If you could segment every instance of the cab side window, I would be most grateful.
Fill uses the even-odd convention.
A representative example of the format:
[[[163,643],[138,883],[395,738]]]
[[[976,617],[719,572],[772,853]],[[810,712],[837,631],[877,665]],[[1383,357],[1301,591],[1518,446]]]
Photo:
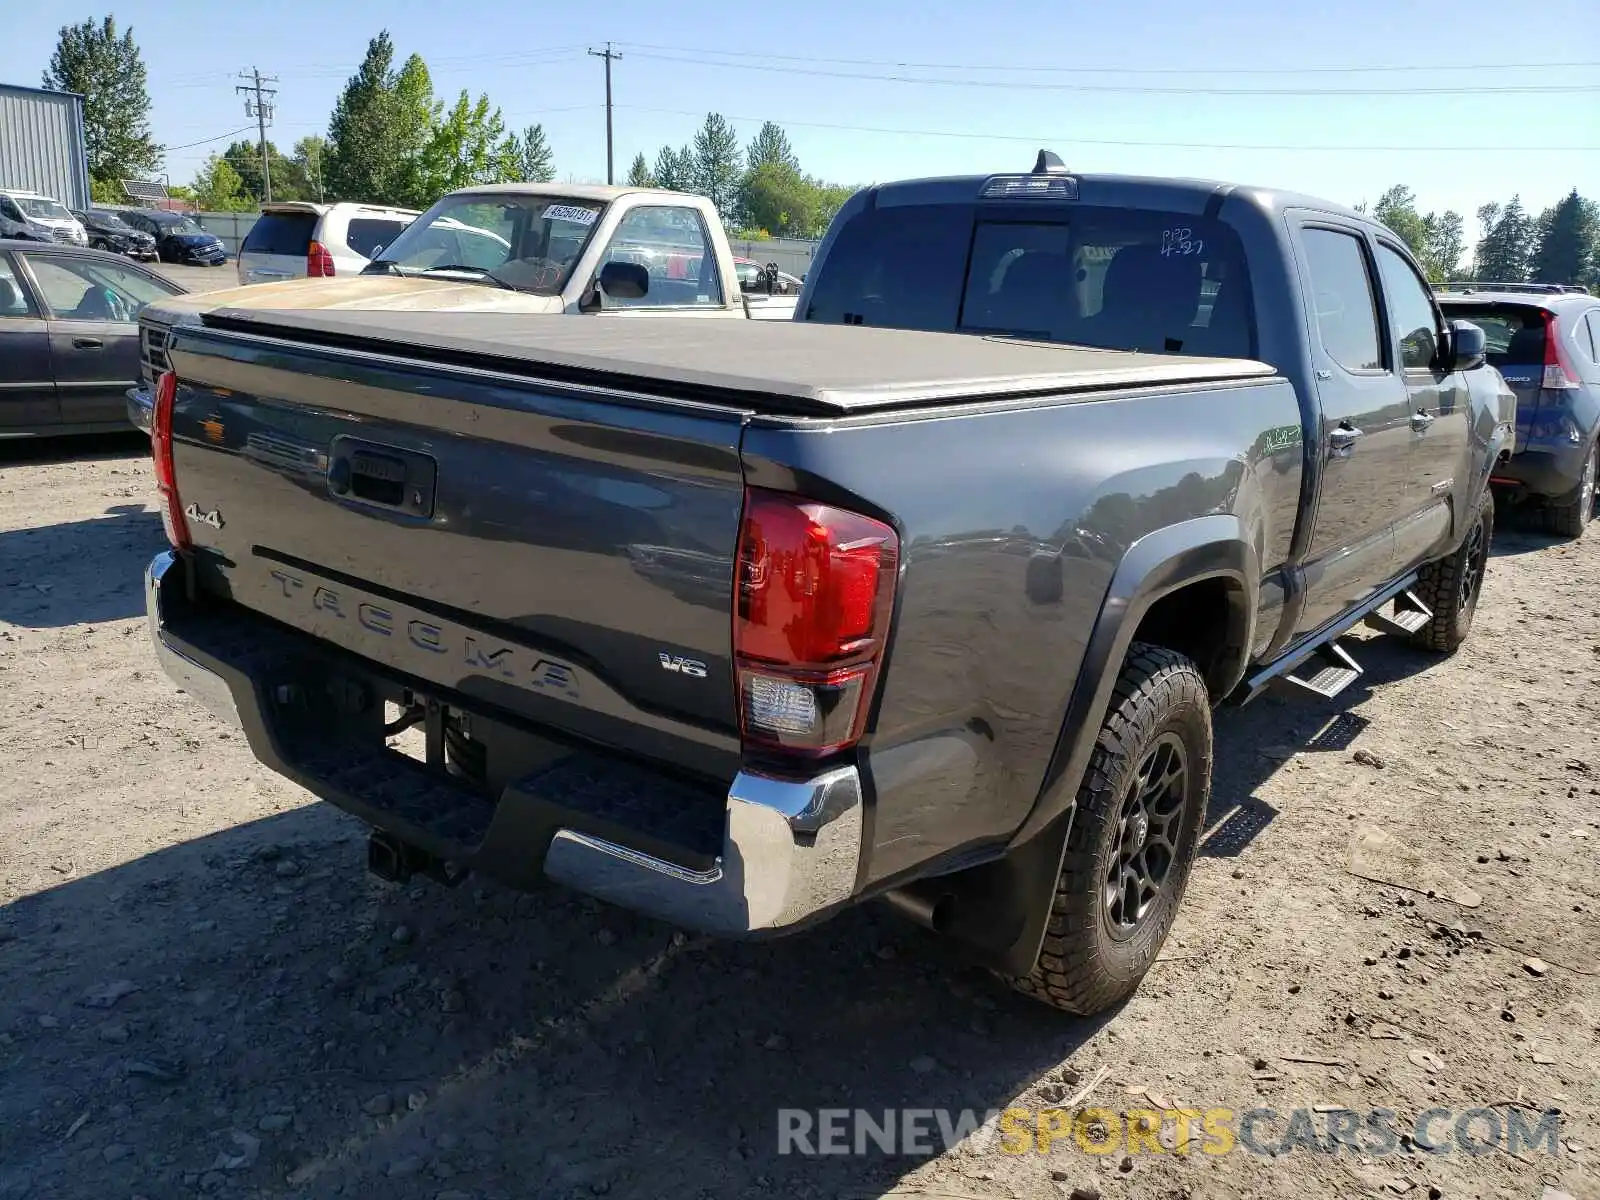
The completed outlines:
[[[628,261],[646,267],[650,277],[648,293],[636,299],[607,298],[606,307],[722,306],[723,296],[715,258],[699,213],[693,209],[668,206],[640,206],[625,213],[601,262]]]
[[[1384,369],[1373,284],[1363,242],[1356,234],[1310,227],[1302,232],[1301,239],[1309,269],[1312,309],[1322,347],[1331,359],[1349,371],[1374,371]]]
[[[1405,370],[1428,370],[1434,367],[1441,342],[1439,318],[1428,289],[1411,265],[1401,254],[1383,243],[1378,244],[1378,259],[1380,272],[1389,304],[1392,333],[1399,349],[1401,365]]]

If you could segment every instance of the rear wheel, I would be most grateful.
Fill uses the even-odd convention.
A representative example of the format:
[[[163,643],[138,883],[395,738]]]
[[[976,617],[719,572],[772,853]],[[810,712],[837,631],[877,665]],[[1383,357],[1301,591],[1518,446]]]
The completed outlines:
[[[1544,511],[1545,526],[1551,533],[1572,538],[1581,537],[1594,515],[1596,496],[1597,471],[1600,471],[1600,441],[1590,447],[1576,491],[1562,504],[1549,504]]]
[[[1185,890],[1209,794],[1212,756],[1211,710],[1205,680],[1191,660],[1171,650],[1135,642],[1123,668],[1079,793],[1040,957],[1031,974],[1010,980],[1016,989],[1063,1011],[1089,1016],[1133,994],[1164,943]]]
[[[1419,574],[1417,594],[1433,613],[1432,620],[1411,636],[1415,644],[1436,652],[1453,653],[1468,636],[1486,573],[1488,555],[1494,528],[1495,504],[1492,496],[1486,491],[1480,498],[1475,519],[1457,550],[1449,556],[1424,566]]]

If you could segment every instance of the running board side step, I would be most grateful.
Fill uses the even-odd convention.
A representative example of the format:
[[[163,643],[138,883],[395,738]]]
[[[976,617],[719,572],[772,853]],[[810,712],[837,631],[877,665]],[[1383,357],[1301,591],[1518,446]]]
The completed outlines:
[[[1424,628],[1433,619],[1433,613],[1411,590],[1407,589],[1394,596],[1394,608],[1390,612],[1374,611],[1365,616],[1365,625],[1382,632],[1408,636]]]
[[[1286,672],[1281,677],[1284,681],[1298,686],[1325,698],[1334,698],[1362,674],[1362,669],[1353,658],[1336,640],[1321,645],[1307,662],[1307,666],[1317,665],[1315,672],[1308,676]]]
[[[1335,697],[1363,673],[1361,668],[1337,640],[1359,623],[1367,622],[1387,631],[1410,633],[1426,624],[1433,615],[1411,590],[1419,577],[1414,571],[1370,596],[1365,602],[1314,633],[1274,661],[1247,678],[1230,697],[1230,702],[1242,706],[1255,698],[1278,678],[1326,698]],[[1296,673],[1302,666],[1316,666],[1308,676]],[[1392,601],[1396,610],[1392,614],[1379,611]]]

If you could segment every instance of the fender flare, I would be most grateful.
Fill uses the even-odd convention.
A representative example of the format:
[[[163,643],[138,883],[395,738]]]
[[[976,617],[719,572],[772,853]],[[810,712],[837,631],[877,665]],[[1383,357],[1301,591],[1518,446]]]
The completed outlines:
[[[989,966],[1005,976],[1027,975],[1037,963],[1075,809],[1076,793],[1134,633],[1152,604],[1182,587],[1214,577],[1235,581],[1240,600],[1231,616],[1238,661],[1227,663],[1227,691],[1243,678],[1250,653],[1260,581],[1259,558],[1239,517],[1213,514],[1148,534],[1130,547],[1119,564],[1097,617],[1035,806],[999,858],[963,871],[912,883],[903,889],[912,907],[944,912],[941,901],[949,899],[948,917],[933,926],[963,944]]]
[[[1186,586],[1216,577],[1234,582],[1239,598],[1230,619],[1236,653],[1225,666],[1226,679],[1216,694],[1224,695],[1244,677],[1253,638],[1261,576],[1258,556],[1244,523],[1234,514],[1218,514],[1189,520],[1147,534],[1128,548],[1115,571],[1086,647],[1058,737],[1034,807],[1009,843],[1013,849],[1027,843],[1070,811],[1122,665],[1141,620],[1157,601]]]

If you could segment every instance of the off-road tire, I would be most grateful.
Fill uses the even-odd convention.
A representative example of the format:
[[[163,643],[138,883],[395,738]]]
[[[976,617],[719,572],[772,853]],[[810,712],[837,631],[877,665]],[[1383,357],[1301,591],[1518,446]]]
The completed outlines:
[[[1482,589],[1494,527],[1496,509],[1493,497],[1486,491],[1479,499],[1476,517],[1456,550],[1447,557],[1428,564],[1421,569],[1415,592],[1433,614],[1431,621],[1412,635],[1412,643],[1424,649],[1447,654],[1454,653],[1468,636]],[[1464,583],[1470,590],[1463,594]]]
[[[1575,539],[1581,537],[1594,515],[1596,489],[1596,474],[1600,467],[1600,441],[1591,446],[1578,486],[1564,503],[1549,502],[1541,511],[1542,522],[1545,529],[1552,534]]]
[[[1210,792],[1212,757],[1211,707],[1204,676],[1189,658],[1165,648],[1134,642],[1123,667],[1079,792],[1040,956],[1031,973],[1009,979],[1014,988],[1062,1011],[1090,1016],[1125,999],[1135,991],[1167,937],[1186,886]],[[1138,768],[1148,752],[1168,733],[1175,733],[1188,758],[1174,856],[1161,891],[1131,935],[1120,941],[1112,936],[1104,892],[1121,838],[1120,814]]]

